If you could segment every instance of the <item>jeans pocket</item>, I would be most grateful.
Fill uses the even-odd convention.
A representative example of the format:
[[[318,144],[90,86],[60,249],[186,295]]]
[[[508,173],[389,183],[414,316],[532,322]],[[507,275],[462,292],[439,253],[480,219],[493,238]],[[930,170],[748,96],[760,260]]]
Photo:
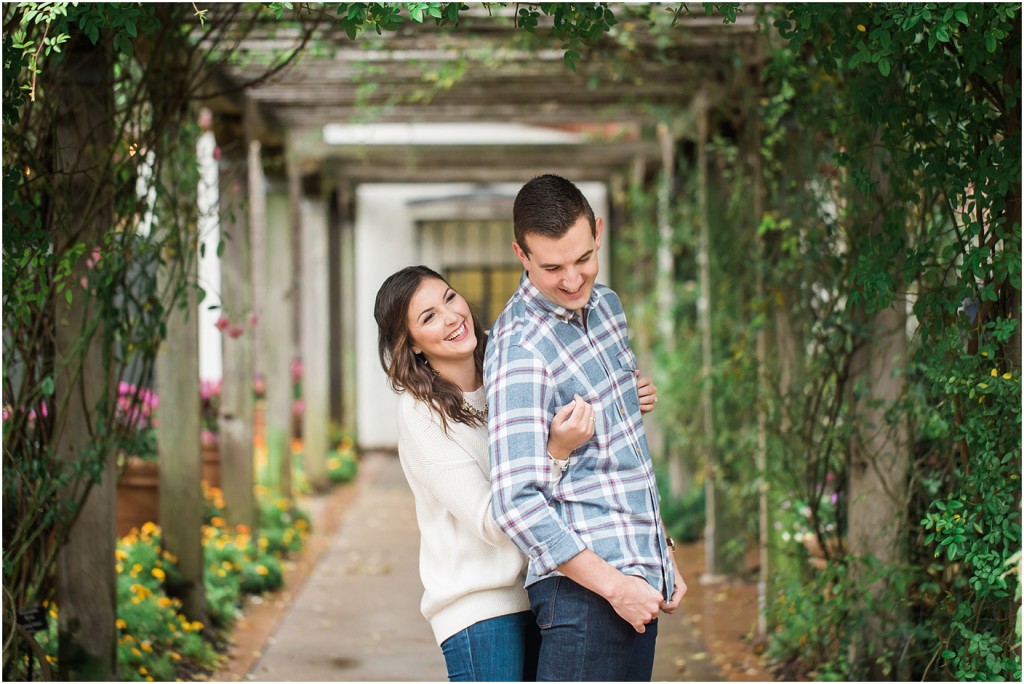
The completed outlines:
[[[563,582],[561,577],[557,576],[536,583],[527,588],[532,609],[536,617],[537,626],[542,630],[549,629],[554,624],[559,585]]]

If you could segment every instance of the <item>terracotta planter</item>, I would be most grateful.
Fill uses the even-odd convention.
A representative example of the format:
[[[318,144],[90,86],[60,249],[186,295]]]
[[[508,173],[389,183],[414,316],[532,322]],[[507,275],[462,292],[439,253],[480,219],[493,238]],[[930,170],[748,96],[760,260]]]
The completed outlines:
[[[159,466],[157,462],[143,460],[136,457],[128,457],[125,471],[118,484],[116,496],[116,532],[119,537],[126,535],[132,528],[140,527],[147,522],[159,523]]]
[[[221,473],[221,462],[218,443],[202,445],[202,478],[210,487],[221,487],[222,480]]]

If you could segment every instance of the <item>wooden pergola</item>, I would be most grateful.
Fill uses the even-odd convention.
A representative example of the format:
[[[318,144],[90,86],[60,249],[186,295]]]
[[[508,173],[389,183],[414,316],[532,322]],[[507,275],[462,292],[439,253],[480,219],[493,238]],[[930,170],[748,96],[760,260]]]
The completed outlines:
[[[309,370],[303,381],[305,471],[314,488],[325,488],[328,421],[352,427],[354,396],[352,285],[354,190],[362,182],[523,182],[545,171],[609,184],[612,216],[623,213],[621,190],[631,181],[649,184],[663,168],[670,184],[678,147],[686,140],[701,146],[709,138],[708,111],[741,107],[748,100],[760,66],[759,31],[754,7],[740,13],[737,23],[725,24],[721,16],[682,14],[676,27],[659,32],[640,22],[608,37],[583,54],[575,73],[564,64],[562,47],[543,26],[533,35],[514,27],[512,9],[464,11],[458,29],[408,23],[395,32],[349,39],[329,16],[303,16],[287,24],[230,6],[212,5],[208,15],[209,28],[193,32],[200,46],[212,36],[235,48],[233,59],[216,65],[203,103],[214,112],[214,129],[220,150],[220,226],[229,236],[222,259],[222,305],[226,311],[257,311],[262,322],[257,345],[250,334],[224,341],[220,442],[225,498],[230,522],[254,524],[256,516],[252,490],[252,376],[260,371],[266,379],[266,435],[271,479],[283,495],[291,493],[291,362],[298,356]],[[474,122],[512,123],[581,134],[579,143],[534,145],[502,144],[326,144],[323,129],[330,124],[466,124]],[[298,52],[287,66],[266,77],[269,56]],[[173,425],[174,398],[162,392],[162,419]],[[161,478],[192,478],[191,471],[167,467]],[[198,531],[168,529],[166,539],[187,538]],[[621,22],[628,21],[629,8],[612,6]],[[177,524],[172,515],[163,515],[168,526]],[[195,391],[178,385],[183,396]]]

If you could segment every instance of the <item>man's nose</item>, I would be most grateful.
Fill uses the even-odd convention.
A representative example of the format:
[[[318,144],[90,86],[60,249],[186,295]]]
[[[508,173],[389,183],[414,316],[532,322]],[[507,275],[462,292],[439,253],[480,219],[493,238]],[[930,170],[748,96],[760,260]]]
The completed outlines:
[[[581,284],[583,279],[579,270],[575,268],[571,268],[566,273],[565,279],[566,289],[573,289]]]

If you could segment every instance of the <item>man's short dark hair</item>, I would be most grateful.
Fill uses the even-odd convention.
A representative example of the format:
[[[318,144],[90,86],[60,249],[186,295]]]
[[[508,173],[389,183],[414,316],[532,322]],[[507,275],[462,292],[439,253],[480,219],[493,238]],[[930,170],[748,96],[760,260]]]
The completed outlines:
[[[514,203],[513,214],[515,240],[523,251],[529,256],[526,238],[530,233],[556,239],[562,237],[578,220],[581,216],[585,216],[590,224],[592,234],[596,236],[596,224],[594,212],[584,195],[571,181],[553,174],[546,174],[534,178],[525,184],[518,193]]]

